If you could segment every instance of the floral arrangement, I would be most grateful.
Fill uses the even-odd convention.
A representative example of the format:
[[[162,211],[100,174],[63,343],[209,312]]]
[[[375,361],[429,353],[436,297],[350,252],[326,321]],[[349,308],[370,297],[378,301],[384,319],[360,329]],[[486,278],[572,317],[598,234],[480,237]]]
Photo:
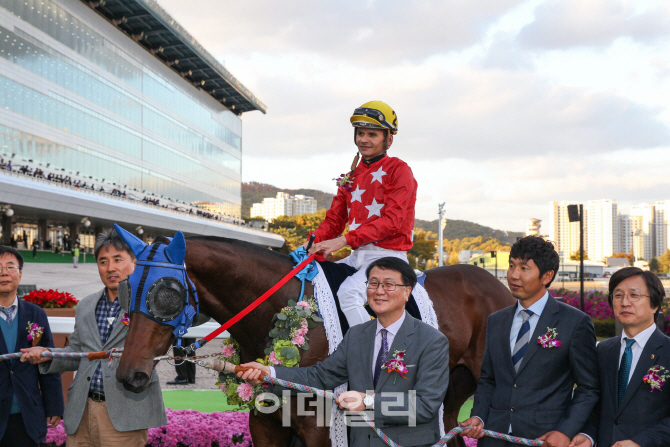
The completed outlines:
[[[406,379],[408,378],[404,375],[408,373],[407,365],[404,363],[404,359],[405,351],[394,351],[394,357],[382,366],[387,369],[388,373],[396,372],[397,373],[394,378],[394,385],[398,375]]]
[[[43,333],[43,327],[39,326],[39,324],[28,321],[27,332],[28,330],[27,340],[32,342],[32,346],[36,346],[40,339]]]
[[[648,373],[643,378],[643,382],[649,384],[651,388],[651,393],[655,390],[661,390],[661,388],[665,383],[666,379],[670,378],[670,374],[666,374],[668,373],[667,369],[659,365],[655,365],[649,369]]]
[[[352,184],[353,186],[353,181],[350,176],[351,172],[347,174],[342,174],[338,177],[333,179],[338,187],[342,187],[348,192],[349,192],[353,189]]]
[[[608,294],[604,292],[596,290],[585,292],[584,303],[584,312],[595,320],[603,320],[609,318],[614,318],[614,313],[608,302]],[[563,288],[555,290],[550,290],[553,297],[562,297],[564,303],[579,309],[581,305],[580,294],[578,291],[570,291]]]
[[[287,367],[294,367],[300,362],[301,358],[298,348],[305,350],[309,349],[307,333],[309,329],[315,328],[319,322],[323,321],[318,315],[318,306],[313,297],[296,303],[292,300],[288,300],[288,305],[272,317],[275,327],[268,333],[272,340],[272,346],[266,349],[265,353],[268,357],[268,364],[279,365]]]
[[[74,296],[67,292],[60,292],[57,290],[47,289],[41,289],[37,290],[34,290],[23,296],[23,300],[37,305],[42,308],[72,308],[77,305],[78,301]]]
[[[537,343],[541,345],[544,348],[561,347],[562,343],[558,339],[557,330],[554,328],[548,328],[547,333],[543,335],[538,337]]]
[[[126,312],[120,320],[121,322],[127,326],[129,326],[129,314]]]
[[[147,446],[176,447],[190,446],[195,447],[252,447],[252,442],[248,428],[248,413],[234,412],[225,412],[203,413],[192,410],[172,410],[168,408],[166,412],[168,425],[149,429]],[[62,420],[57,427],[47,430],[46,445],[50,447],[63,446],[67,443]]]
[[[231,373],[221,372],[218,376],[218,381],[215,383],[226,396],[228,404],[238,406],[240,410],[247,409],[257,414],[257,405],[266,406],[261,395],[267,390],[268,385],[264,383],[253,386],[239,378],[235,374]],[[238,343],[231,337],[224,339],[220,359],[232,363],[236,365],[240,365],[240,348]],[[264,359],[257,359],[258,362],[265,364]]]

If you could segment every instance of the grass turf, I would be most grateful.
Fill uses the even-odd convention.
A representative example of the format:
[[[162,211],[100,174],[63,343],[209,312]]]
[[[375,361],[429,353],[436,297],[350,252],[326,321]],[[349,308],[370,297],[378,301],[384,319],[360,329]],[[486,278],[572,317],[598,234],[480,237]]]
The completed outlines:
[[[217,411],[221,412],[234,410],[238,407],[228,405],[225,396],[221,391],[215,390],[163,390],[163,397],[166,408],[171,408],[174,410],[193,409],[201,412],[209,413]],[[468,399],[459,412],[458,421],[462,421],[469,418],[473,402],[473,399]]]
[[[227,404],[226,396],[220,390],[163,390],[163,396],[165,407],[177,410],[191,409],[207,413],[216,412],[220,412],[236,410],[238,407]]]
[[[73,263],[71,251],[58,254],[50,251],[38,251],[36,258],[32,258],[32,250],[19,250],[20,254],[24,257],[25,262],[30,263],[34,262],[37,263],[67,263],[71,264]],[[95,263],[94,256],[91,254],[86,254],[86,263]],[[84,263],[84,256],[81,252],[79,258],[79,263]]]

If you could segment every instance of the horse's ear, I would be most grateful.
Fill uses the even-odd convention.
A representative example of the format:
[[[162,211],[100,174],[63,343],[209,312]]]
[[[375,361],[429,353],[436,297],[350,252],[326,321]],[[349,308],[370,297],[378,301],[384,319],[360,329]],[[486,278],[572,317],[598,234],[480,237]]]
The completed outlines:
[[[116,224],[113,225],[118,235],[124,240],[136,257],[138,257],[142,251],[147,245],[140,239]]]
[[[166,251],[171,261],[175,264],[183,264],[185,256],[186,248],[185,239],[183,233],[179,230],[175,235],[170,243],[166,249]]]

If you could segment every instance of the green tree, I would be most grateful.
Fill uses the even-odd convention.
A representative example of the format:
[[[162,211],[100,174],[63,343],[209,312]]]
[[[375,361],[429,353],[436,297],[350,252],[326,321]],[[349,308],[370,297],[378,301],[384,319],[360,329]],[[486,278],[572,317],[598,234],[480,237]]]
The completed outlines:
[[[658,257],[659,269],[659,273],[669,273],[670,271],[670,251],[669,249],[666,253]]]
[[[649,268],[651,272],[655,273],[659,273],[659,269],[660,265],[658,259],[655,257],[653,257],[649,262]]]
[[[418,258],[418,262],[419,268],[424,269],[426,268],[426,262],[434,257],[436,253],[436,234],[432,232],[420,229],[415,229],[414,236],[413,246],[407,254],[411,255],[414,259],[415,266]]]

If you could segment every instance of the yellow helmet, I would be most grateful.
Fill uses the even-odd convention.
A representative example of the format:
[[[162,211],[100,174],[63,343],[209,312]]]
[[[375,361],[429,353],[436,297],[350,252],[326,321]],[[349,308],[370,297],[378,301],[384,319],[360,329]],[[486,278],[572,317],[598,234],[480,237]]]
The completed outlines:
[[[397,116],[394,110],[387,104],[381,101],[370,101],[355,109],[350,121],[354,127],[376,128],[387,129],[393,134],[397,134],[398,124]]]

